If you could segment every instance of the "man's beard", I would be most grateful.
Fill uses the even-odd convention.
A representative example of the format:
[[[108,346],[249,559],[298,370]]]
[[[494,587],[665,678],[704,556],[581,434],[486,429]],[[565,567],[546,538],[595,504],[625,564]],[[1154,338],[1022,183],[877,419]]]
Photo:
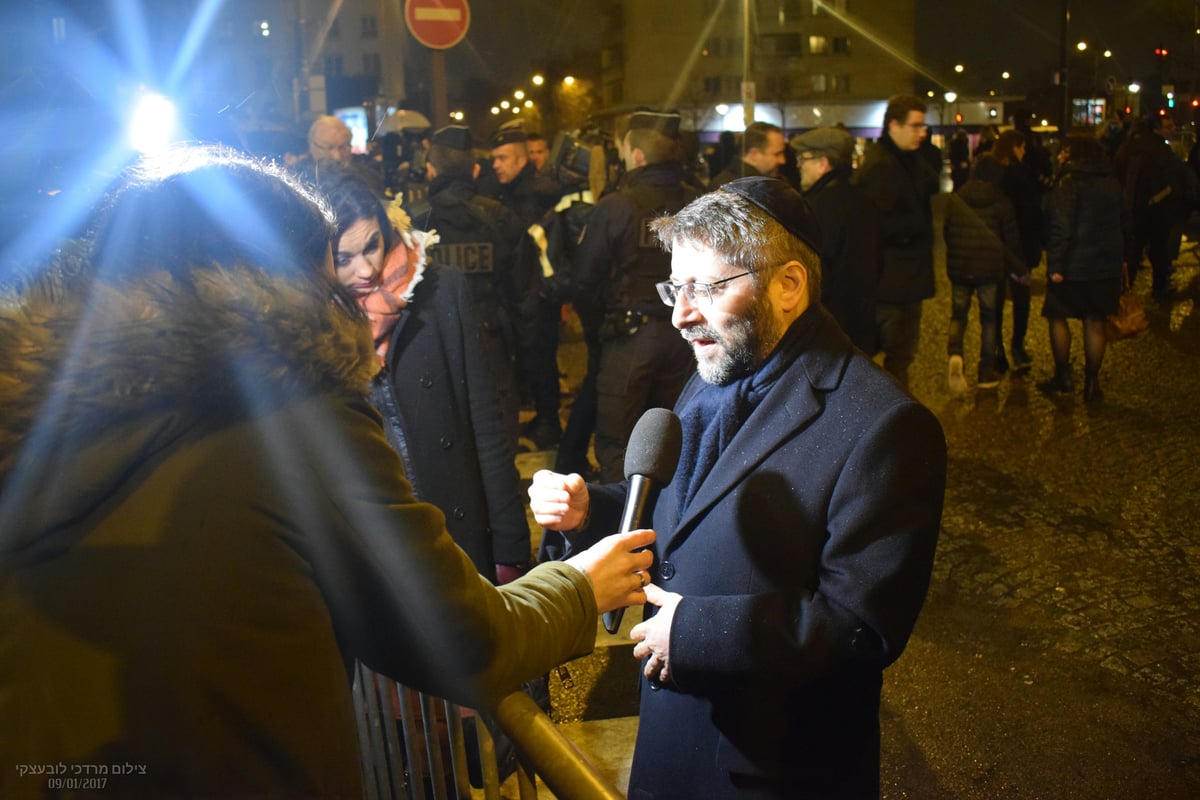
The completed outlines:
[[[715,359],[703,359],[697,356],[697,370],[703,380],[711,384],[723,386],[754,372],[763,364],[783,336],[772,318],[769,300],[763,295],[748,315],[739,317],[730,324],[724,333],[708,325],[697,325],[680,332],[689,343],[698,339],[710,340],[720,347],[721,351]]]

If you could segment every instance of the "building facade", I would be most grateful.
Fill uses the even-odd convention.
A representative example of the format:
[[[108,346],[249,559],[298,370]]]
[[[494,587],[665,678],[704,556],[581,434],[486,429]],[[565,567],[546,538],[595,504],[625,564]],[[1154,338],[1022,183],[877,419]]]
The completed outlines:
[[[879,126],[883,101],[892,94],[914,92],[915,0],[676,0],[670,3],[651,3],[644,0],[614,0],[607,5],[606,41],[602,56],[601,105],[615,113],[643,104],[680,108],[686,125],[699,132],[743,129],[743,100],[755,102],[754,117],[794,129],[841,122],[850,126]]]

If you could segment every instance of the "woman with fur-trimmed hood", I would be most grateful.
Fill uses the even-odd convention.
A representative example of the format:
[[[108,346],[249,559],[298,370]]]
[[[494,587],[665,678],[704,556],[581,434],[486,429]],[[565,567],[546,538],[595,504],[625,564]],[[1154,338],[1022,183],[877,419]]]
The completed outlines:
[[[541,565],[508,587],[493,588],[452,541],[436,508],[416,501],[365,393],[378,364],[369,328],[354,301],[336,286],[330,256],[331,216],[325,203],[274,169],[220,150],[184,149],[141,164],[109,199],[83,245],[0,293],[0,640],[0,797],[43,797],[48,774],[15,768],[63,764],[68,776],[101,765],[131,766],[108,775],[104,790],[148,796],[361,796],[348,666],[355,659],[409,684],[472,705],[487,704],[527,679],[592,648],[598,611],[645,600],[638,571],[650,566],[650,554],[626,552],[653,539],[649,532],[615,538],[577,563]]]

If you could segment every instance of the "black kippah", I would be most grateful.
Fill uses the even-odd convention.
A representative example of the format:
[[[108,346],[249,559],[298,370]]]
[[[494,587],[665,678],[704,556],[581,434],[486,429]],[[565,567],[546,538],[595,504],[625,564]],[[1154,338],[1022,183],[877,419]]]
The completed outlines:
[[[452,150],[467,151],[472,149],[473,141],[470,129],[465,126],[457,125],[450,125],[436,131],[431,138],[431,144],[445,147]]]
[[[819,254],[821,237],[819,227],[812,210],[801,194],[781,179],[762,176],[739,178],[721,186],[720,190],[736,194],[744,198],[763,211],[809,247]]]

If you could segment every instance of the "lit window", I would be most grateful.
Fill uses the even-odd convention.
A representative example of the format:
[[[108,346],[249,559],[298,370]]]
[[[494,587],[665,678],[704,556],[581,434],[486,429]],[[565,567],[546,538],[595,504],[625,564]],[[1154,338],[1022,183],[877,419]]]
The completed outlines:
[[[809,52],[813,55],[825,55],[829,53],[829,41],[827,37],[818,35],[809,35]]]

